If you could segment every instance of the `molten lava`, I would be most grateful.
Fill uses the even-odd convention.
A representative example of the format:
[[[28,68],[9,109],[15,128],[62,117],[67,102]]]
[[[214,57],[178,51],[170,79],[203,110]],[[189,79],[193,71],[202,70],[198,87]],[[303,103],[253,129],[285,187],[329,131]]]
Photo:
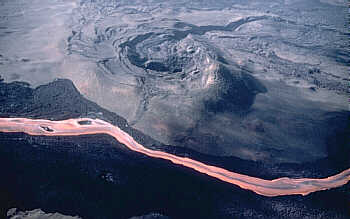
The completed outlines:
[[[260,195],[269,196],[293,195],[297,194],[306,195],[313,192],[338,187],[344,185],[350,181],[350,168],[336,175],[321,179],[304,178],[294,179],[285,177],[272,180],[267,180],[231,172],[222,168],[204,164],[198,161],[188,158],[176,156],[168,153],[149,149],[136,142],[131,136],[112,124],[106,122],[98,119],[82,118],[59,121],[41,120],[37,120],[22,118],[0,118],[0,132],[22,132],[31,135],[56,136],[71,136],[93,134],[108,134],[112,136],[118,141],[132,150],[146,155],[151,157],[164,159],[187,167],[229,183],[236,185],[244,189],[250,190]]]

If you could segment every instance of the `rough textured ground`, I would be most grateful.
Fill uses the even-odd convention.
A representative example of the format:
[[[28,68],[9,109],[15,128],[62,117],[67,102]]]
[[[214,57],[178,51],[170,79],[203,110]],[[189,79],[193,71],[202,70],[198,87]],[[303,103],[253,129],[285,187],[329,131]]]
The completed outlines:
[[[43,211],[39,209],[37,209],[29,211],[20,211],[15,208],[11,208],[13,209],[8,210],[7,215],[8,219],[77,219],[81,218],[77,216],[73,217],[71,216],[67,216],[57,213],[46,213]],[[132,219],[168,219],[168,217],[162,215],[157,213],[151,213],[146,215],[140,216],[136,216],[129,218]]]
[[[7,213],[7,217],[10,219],[79,219],[79,217],[66,216],[58,213],[50,213],[46,214],[46,213],[39,209],[37,209],[29,211],[20,211],[15,208],[11,208]]]

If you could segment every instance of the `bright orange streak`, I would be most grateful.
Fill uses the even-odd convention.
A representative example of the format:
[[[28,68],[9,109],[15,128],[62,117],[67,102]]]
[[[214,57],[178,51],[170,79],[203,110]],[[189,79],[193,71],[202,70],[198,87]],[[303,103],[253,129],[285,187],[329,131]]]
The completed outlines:
[[[82,118],[59,121],[39,120],[35,120],[23,118],[0,118],[0,132],[23,132],[32,135],[57,136],[71,136],[91,134],[108,134],[112,136],[121,143],[125,145],[131,150],[142,153],[148,156],[168,160],[176,164],[182,165],[229,183],[234,184],[244,189],[248,189],[260,195],[269,196],[293,195],[297,194],[306,195],[312,192],[324,190],[341,186],[347,184],[350,180],[350,168],[336,175],[321,179],[304,178],[294,179],[285,177],[272,180],[266,180],[232,172],[219,167],[211,166],[189,158],[181,157],[159,151],[148,149],[138,143],[129,135],[117,127],[98,119]],[[85,124],[78,124],[84,120]]]

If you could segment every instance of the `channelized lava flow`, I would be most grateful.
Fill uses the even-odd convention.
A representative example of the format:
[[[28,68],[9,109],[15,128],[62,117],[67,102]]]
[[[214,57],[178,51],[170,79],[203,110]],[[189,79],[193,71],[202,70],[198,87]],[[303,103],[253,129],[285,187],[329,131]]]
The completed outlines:
[[[350,168],[336,175],[321,179],[304,178],[294,179],[285,177],[272,180],[267,180],[249,176],[229,171],[222,168],[209,165],[203,163],[189,158],[176,156],[168,153],[149,149],[136,142],[131,136],[112,124],[106,122],[98,119],[83,118],[63,120],[62,121],[36,120],[24,118],[0,118],[0,132],[22,132],[31,135],[56,136],[72,136],[92,134],[107,134],[112,136],[118,141],[132,150],[146,155],[151,157],[164,159],[187,167],[229,183],[236,185],[244,189],[250,190],[258,194],[271,197],[276,196],[301,194],[306,195],[310,193],[337,187],[344,185],[350,181]]]

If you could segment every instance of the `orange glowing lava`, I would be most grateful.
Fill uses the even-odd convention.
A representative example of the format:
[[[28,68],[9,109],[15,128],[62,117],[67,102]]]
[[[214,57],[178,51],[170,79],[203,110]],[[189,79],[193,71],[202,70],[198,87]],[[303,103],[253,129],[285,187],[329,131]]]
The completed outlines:
[[[297,194],[306,195],[313,192],[338,187],[347,184],[350,180],[350,168],[336,175],[321,179],[304,178],[294,179],[285,177],[272,180],[266,180],[232,172],[222,168],[204,164],[198,161],[188,158],[176,156],[171,154],[146,148],[138,143],[128,134],[117,127],[98,119],[82,118],[59,121],[41,120],[35,120],[23,118],[0,118],[0,132],[21,132],[33,135],[56,136],[68,136],[94,134],[108,134],[112,136],[117,140],[132,150],[146,155],[151,157],[164,159],[187,167],[229,183],[234,184],[244,189],[250,190],[258,194],[273,197],[271,196],[293,195]]]

